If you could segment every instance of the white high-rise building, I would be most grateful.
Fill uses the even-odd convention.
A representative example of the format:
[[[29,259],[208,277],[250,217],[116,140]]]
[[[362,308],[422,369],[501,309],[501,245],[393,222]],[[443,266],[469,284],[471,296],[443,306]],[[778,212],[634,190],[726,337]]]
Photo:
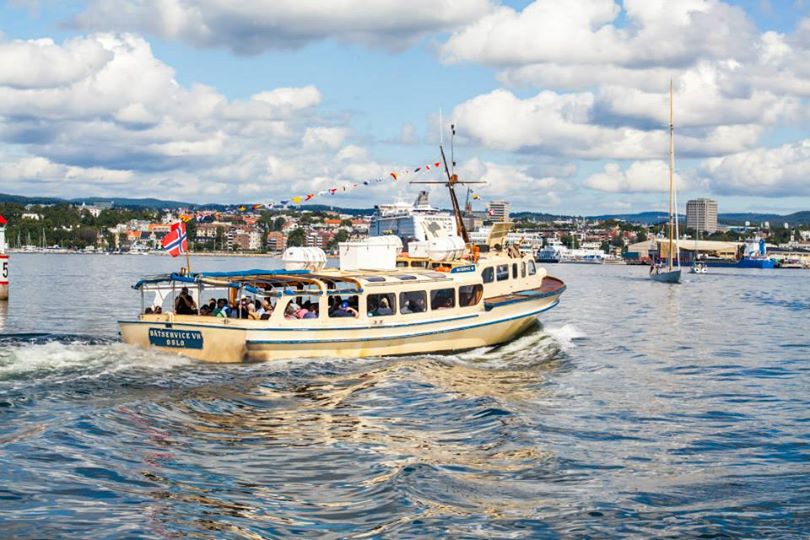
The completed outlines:
[[[510,203],[506,201],[490,201],[488,204],[488,216],[494,221],[500,221],[504,222],[509,220]]]
[[[704,198],[688,201],[686,206],[687,218],[687,228],[710,233],[716,232],[718,228],[718,206],[716,201]]]

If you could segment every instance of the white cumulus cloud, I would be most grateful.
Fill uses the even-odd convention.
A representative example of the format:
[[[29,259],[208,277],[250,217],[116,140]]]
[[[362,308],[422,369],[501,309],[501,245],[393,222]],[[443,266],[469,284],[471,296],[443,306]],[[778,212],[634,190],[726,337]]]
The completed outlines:
[[[602,172],[591,175],[585,180],[584,185],[597,191],[617,193],[661,192],[669,190],[669,167],[666,162],[658,160],[632,162],[624,171],[618,163],[607,163]],[[677,189],[686,189],[684,180],[679,174],[674,173],[673,178]]]
[[[219,0],[91,0],[88,7],[73,19],[73,24],[83,29],[145,32],[168,39],[181,40],[199,47],[226,47],[240,54],[256,54],[266,50],[299,48],[312,42],[328,39],[390,49],[402,48],[429,34],[454,28],[472,21],[494,9],[490,0],[413,0],[406,2],[395,0],[377,0],[373,2],[358,0],[334,0],[323,2],[268,0],[244,0],[236,3]]]
[[[810,138],[773,148],[761,148],[706,160],[701,165],[700,172],[707,177],[712,190],[717,193],[755,196],[778,197],[805,196],[810,195]]]

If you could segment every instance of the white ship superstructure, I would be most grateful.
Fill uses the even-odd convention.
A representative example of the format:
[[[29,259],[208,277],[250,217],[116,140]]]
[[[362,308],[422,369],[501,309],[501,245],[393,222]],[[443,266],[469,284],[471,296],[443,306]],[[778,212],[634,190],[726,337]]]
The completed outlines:
[[[427,191],[421,191],[414,204],[400,202],[378,205],[369,227],[369,236],[375,236],[394,235],[399,237],[406,246],[409,242],[416,241],[424,242],[446,237],[458,235],[455,219],[450,213],[444,212],[430,205]]]

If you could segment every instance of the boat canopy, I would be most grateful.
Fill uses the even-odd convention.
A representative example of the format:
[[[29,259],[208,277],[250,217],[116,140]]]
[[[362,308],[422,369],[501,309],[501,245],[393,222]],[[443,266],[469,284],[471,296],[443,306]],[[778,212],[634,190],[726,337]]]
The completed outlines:
[[[200,284],[217,287],[242,288],[254,293],[266,294],[267,289],[285,289],[287,285],[293,285],[304,282],[314,283],[315,279],[305,279],[310,272],[306,270],[270,270],[254,269],[245,271],[225,272],[205,272],[189,274],[172,273],[145,277],[131,287],[136,290],[157,289],[162,284],[173,284],[177,283],[190,284]],[[262,288],[258,285],[267,285]]]

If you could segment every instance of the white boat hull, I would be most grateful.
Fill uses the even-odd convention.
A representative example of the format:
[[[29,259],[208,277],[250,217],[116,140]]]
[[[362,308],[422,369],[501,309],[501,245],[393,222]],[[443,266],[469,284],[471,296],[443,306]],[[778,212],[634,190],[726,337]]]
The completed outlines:
[[[125,343],[145,348],[154,348],[205,361],[226,363],[319,357],[328,358],[351,358],[456,351],[499,344],[511,340],[535,325],[539,314],[557,305],[564,288],[552,294],[497,306],[487,310],[471,308],[465,314],[461,310],[446,318],[415,316],[413,322],[397,322],[386,326],[385,321],[377,321],[371,326],[364,326],[354,319],[341,319],[347,323],[339,327],[315,326],[311,328],[269,327],[266,321],[209,318],[190,316],[153,316],[151,320],[119,321],[122,338]]]

